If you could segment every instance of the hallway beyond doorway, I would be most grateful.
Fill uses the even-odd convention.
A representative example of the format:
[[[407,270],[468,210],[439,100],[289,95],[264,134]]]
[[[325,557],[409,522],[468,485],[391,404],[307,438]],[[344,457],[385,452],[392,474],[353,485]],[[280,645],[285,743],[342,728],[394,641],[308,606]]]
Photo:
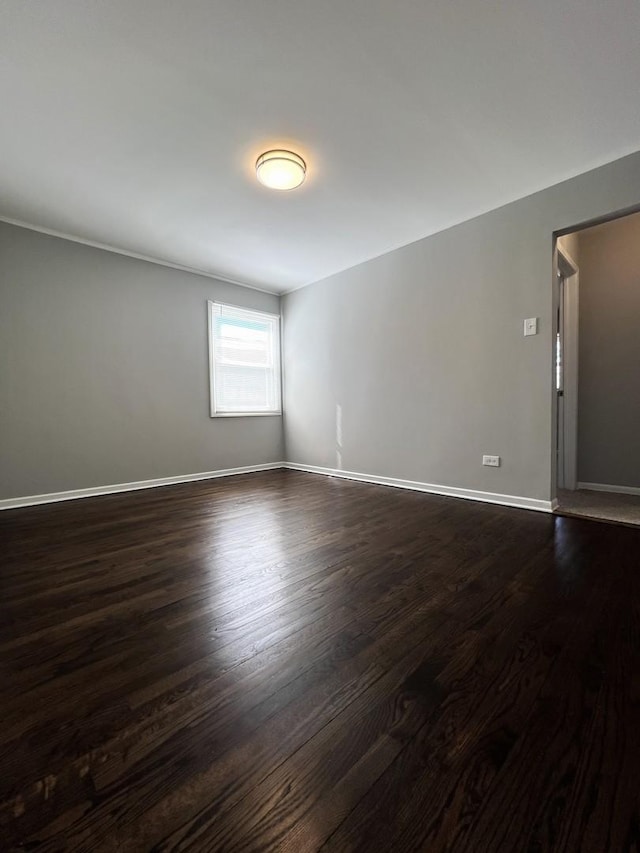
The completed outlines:
[[[634,495],[601,491],[580,489],[575,491],[563,490],[558,490],[558,513],[629,524],[640,525],[640,495]]]

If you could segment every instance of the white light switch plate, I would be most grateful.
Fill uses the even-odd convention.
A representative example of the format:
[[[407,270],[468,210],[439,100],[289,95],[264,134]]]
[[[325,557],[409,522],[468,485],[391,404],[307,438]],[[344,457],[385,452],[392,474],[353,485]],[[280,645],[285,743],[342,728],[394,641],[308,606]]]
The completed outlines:
[[[538,318],[530,318],[524,320],[524,336],[536,335],[538,332]]]
[[[487,455],[483,455],[483,466],[498,467],[500,466],[500,456]]]

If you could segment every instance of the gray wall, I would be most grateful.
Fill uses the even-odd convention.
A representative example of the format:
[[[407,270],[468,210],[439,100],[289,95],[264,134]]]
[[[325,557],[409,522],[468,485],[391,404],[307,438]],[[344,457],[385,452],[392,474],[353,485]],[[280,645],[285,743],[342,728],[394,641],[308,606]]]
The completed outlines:
[[[640,213],[580,233],[580,286],[578,477],[581,482],[640,487]]]
[[[640,152],[287,295],[283,301],[285,337],[285,446],[289,461],[429,483],[548,500],[555,492],[555,460],[551,451],[555,418],[552,368],[553,268],[552,233],[640,203]],[[540,335],[526,338],[521,334],[524,317],[540,317]],[[503,463],[500,469],[482,468],[481,454],[501,454]],[[337,442],[336,405],[342,408],[342,441]]]
[[[279,417],[211,419],[209,415],[206,299],[213,298],[252,308],[278,311],[277,297],[89,247],[0,223],[0,499],[193,473],[282,460],[282,429]]]

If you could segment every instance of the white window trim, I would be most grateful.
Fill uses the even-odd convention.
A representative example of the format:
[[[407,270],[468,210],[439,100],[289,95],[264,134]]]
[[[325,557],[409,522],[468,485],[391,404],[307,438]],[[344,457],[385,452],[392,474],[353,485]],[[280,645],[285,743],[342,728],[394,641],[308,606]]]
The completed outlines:
[[[282,345],[281,336],[281,315],[215,300],[207,300],[209,368],[210,418],[264,417],[282,417],[282,408],[283,386],[281,350]],[[277,331],[278,345],[276,370],[279,378],[279,397],[280,405],[278,409],[273,411],[217,412],[215,408],[215,337],[213,333],[214,323],[214,311],[216,305],[222,305],[244,311],[253,312],[277,321]]]

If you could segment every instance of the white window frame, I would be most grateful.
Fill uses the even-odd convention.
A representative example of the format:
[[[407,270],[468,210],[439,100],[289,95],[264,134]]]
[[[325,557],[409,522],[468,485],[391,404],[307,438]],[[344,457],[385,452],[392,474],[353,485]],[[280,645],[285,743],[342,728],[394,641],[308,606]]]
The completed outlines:
[[[208,300],[208,338],[209,358],[210,414],[211,418],[228,417],[274,417],[282,416],[282,377],[281,354],[281,330],[280,315],[248,308],[225,302]],[[217,305],[238,310],[244,312],[255,315],[257,319],[265,318],[274,321],[276,326],[274,338],[277,342],[274,369],[278,384],[277,392],[278,406],[276,410],[260,411],[216,411],[215,378],[215,357],[214,312]]]

